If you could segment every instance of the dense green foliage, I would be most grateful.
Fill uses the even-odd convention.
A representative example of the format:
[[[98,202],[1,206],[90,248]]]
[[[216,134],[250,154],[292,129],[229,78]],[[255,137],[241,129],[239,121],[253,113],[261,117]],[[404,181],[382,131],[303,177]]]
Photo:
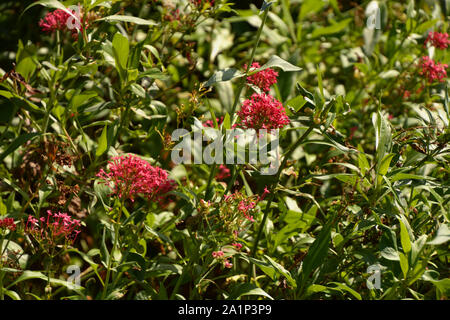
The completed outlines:
[[[448,299],[449,291],[450,147],[448,80],[444,70],[450,62],[447,47],[426,40],[430,31],[447,33],[450,1],[379,1],[359,3],[334,0],[284,0],[234,4],[227,0],[45,1],[4,1],[0,6],[0,25],[11,32],[0,35],[0,222],[0,299],[238,299],[245,297],[264,299]],[[256,61],[265,69],[279,72],[270,92],[282,105],[291,122],[280,130],[281,165],[274,175],[260,175],[260,165],[175,164],[170,157],[176,142],[170,141],[173,130],[203,131],[205,123],[223,131],[241,121],[237,115],[245,100],[260,89],[248,84],[246,78],[257,73],[249,67]],[[174,183],[163,192],[143,184],[132,199],[128,188],[121,197],[103,182],[110,158],[133,153],[154,167],[166,169]],[[41,19],[56,9],[63,10],[81,2],[82,27],[74,31],[63,27],[46,33]],[[79,234],[65,228],[59,234],[60,222],[56,216],[50,232],[47,211],[67,213],[64,222],[80,221]],[[67,281],[78,265],[82,275],[78,284]]]

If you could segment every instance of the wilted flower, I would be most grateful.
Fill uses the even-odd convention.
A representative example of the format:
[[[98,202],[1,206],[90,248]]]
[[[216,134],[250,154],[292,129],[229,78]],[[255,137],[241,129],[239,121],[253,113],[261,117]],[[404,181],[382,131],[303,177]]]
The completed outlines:
[[[425,47],[429,42],[433,46],[440,49],[446,49],[450,43],[450,40],[447,38],[449,37],[448,33],[442,33],[430,31],[425,42]]]
[[[256,73],[252,75],[247,77],[247,82],[256,86],[265,92],[268,92],[273,84],[277,83],[278,72],[277,72],[270,68],[263,70]],[[258,62],[254,62],[251,66],[250,70],[248,71],[252,71],[257,69],[261,67],[259,63]],[[244,69],[247,69],[247,65],[244,65]]]
[[[129,155],[112,158],[109,162],[109,171],[107,174],[102,168],[96,176],[103,180],[113,190],[112,194],[116,194],[121,198],[129,199],[133,202],[136,195],[140,194],[146,197],[150,200],[155,198],[159,200],[161,196],[174,188],[175,181],[168,179],[168,173],[164,170],[158,167],[153,167],[146,161],[135,155]]]
[[[424,75],[429,79],[427,80],[431,83],[436,80],[443,82],[445,77],[447,76],[446,69],[449,66],[446,64],[442,64],[431,59],[427,56],[423,56],[421,64],[422,70],[419,74]]]
[[[242,108],[237,113],[241,121],[238,126],[247,129],[252,128],[256,130],[263,129],[279,129],[290,123],[290,121],[281,103],[273,97],[264,93],[259,95],[255,93],[248,100],[244,101]]]

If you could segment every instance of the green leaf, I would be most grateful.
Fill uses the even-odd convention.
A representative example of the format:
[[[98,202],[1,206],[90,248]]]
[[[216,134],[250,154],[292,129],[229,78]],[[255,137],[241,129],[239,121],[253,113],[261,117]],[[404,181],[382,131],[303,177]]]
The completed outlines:
[[[370,166],[366,156],[361,147],[360,151],[358,154],[358,165],[361,172],[361,174],[363,177],[370,168]]]
[[[292,277],[289,271],[285,269],[282,265],[279,264],[269,257],[269,256],[266,255],[264,256],[275,269],[284,276],[289,283],[289,284],[295,288],[297,287],[295,280]]]
[[[0,216],[2,216],[6,215],[7,211],[7,207],[6,206],[3,202],[0,196]]]
[[[107,136],[107,125],[105,125],[102,131],[101,135],[99,139],[97,148],[96,153],[96,157],[100,157],[107,149],[108,145]]]
[[[403,173],[397,173],[389,178],[390,181],[393,182],[401,180],[435,180],[435,178],[431,177],[418,175]]]
[[[346,291],[353,295],[357,300],[362,300],[362,298],[360,294],[351,288],[346,285],[342,283],[335,282],[331,282],[328,284],[332,284],[336,285],[337,288],[341,290]]]
[[[153,26],[158,24],[151,20],[147,20],[140,18],[132,16],[120,15],[113,15],[95,20],[97,21],[101,21],[103,20],[109,22],[128,22],[140,25],[144,25]]]
[[[440,245],[445,243],[450,240],[450,229],[448,224],[446,223],[445,223],[441,225],[438,230],[435,237],[431,241],[427,242],[427,244],[432,245]]]
[[[227,68],[227,69],[216,71],[210,78],[206,83],[205,86],[208,87],[213,85],[216,83],[221,82],[228,81],[245,76],[246,75],[242,72],[234,68]]]
[[[397,76],[401,73],[399,71],[395,70],[387,70],[389,71],[385,71],[379,74],[378,77],[382,79],[389,79],[399,77]]]
[[[36,6],[37,5],[41,5],[45,7],[48,7],[63,10],[67,13],[74,17],[75,17],[72,12],[67,9],[62,3],[56,0],[40,0],[42,1],[37,1],[31,4],[27,7],[25,9],[22,13],[21,16],[28,10],[32,7]]]
[[[250,72],[249,71],[249,75],[251,75],[263,70],[270,68],[277,67],[286,72],[288,72],[301,71],[302,69],[290,63],[276,55],[273,55],[268,61],[268,62],[261,67]]]
[[[127,37],[118,32],[114,36],[112,43],[112,45],[116,66],[118,69],[122,77],[122,81],[123,79],[124,81],[126,72],[129,53],[129,42]]]
[[[388,152],[389,154],[392,144],[392,138],[391,131],[389,123],[379,110],[378,112],[373,114],[372,119],[373,124],[375,128],[376,148],[376,160],[377,164],[376,171],[378,174],[383,159]]]
[[[4,289],[4,294],[10,297],[11,299],[16,300],[21,300],[21,299],[18,293],[14,291],[10,290],[8,290]]]
[[[225,115],[223,122],[223,124],[222,124],[224,129],[229,130],[231,127],[231,121],[229,113],[227,112]]]
[[[314,30],[311,35],[311,38],[317,38],[315,37],[325,36],[340,32],[346,28],[353,19],[352,18],[348,18],[348,19],[343,20],[330,26],[319,28],[314,29]]]
[[[9,154],[13,152],[22,145],[33,138],[37,136],[41,135],[41,133],[27,133],[29,134],[24,134],[15,139],[11,144],[0,156],[0,162],[4,160]]]
[[[325,258],[328,252],[329,245],[331,240],[331,236],[332,222],[335,218],[331,218],[329,222],[325,225],[319,234],[317,238],[311,246],[308,251],[302,265],[302,283],[305,283],[309,276],[312,271],[317,268],[325,262]]]
[[[381,252],[381,256],[386,259],[392,261],[400,261],[399,252],[394,249],[395,248],[389,247],[385,247]]]
[[[136,83],[132,83],[131,86],[131,90],[135,95],[139,97],[144,98],[146,97],[146,93],[144,88],[138,84]]]
[[[405,225],[400,220],[400,235],[402,247],[404,252],[407,253],[411,251],[411,240],[409,236],[408,232]]]
[[[324,99],[323,83],[322,78],[321,72],[319,66],[317,66],[316,71],[318,80],[318,84],[322,99]]]
[[[407,275],[409,270],[408,259],[403,253],[399,252],[399,258],[401,269],[405,280],[407,277]]]
[[[263,296],[271,300],[273,300],[273,299],[270,295],[260,288],[255,285],[256,284],[248,283],[242,283],[235,287],[230,294],[230,295],[227,300],[239,300],[240,297],[245,296],[249,296],[254,295],[259,296]]]

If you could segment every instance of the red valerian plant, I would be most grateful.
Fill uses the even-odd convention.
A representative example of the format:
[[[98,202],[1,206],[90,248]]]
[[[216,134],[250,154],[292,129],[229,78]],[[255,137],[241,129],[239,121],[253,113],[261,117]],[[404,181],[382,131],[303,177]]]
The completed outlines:
[[[242,108],[237,113],[242,122],[237,125],[245,129],[249,129],[252,128],[256,130],[263,129],[280,129],[291,122],[290,121],[285,110],[280,102],[270,95],[264,93],[260,94],[255,93],[248,99],[244,102]]]
[[[221,164],[219,167],[219,171],[215,178],[217,179],[215,180],[224,180],[230,177],[231,176],[230,171],[225,165]]]
[[[277,72],[272,69],[268,68],[268,69],[263,70],[256,73],[252,75],[247,77],[247,83],[253,84],[254,85],[261,89],[262,91],[266,92],[270,91],[270,88],[272,85],[277,83],[278,72]],[[252,71],[257,69],[261,67],[259,63],[258,62],[254,62],[251,66],[251,67],[249,71]],[[247,65],[244,65],[244,69],[247,69]]]
[[[448,33],[444,33],[434,32],[430,31],[425,42],[425,47],[429,42],[433,46],[439,49],[446,49],[450,43],[450,40],[447,38],[449,37]]]
[[[76,19],[67,12],[58,8],[57,10],[48,13],[44,18],[39,21],[39,25],[44,32],[50,33],[54,32],[58,30],[62,32],[68,31],[68,30],[72,32],[72,37],[76,38],[78,35],[78,31],[76,27],[69,29],[69,25],[70,19]],[[81,16],[79,18],[80,28],[87,28],[88,21]],[[75,15],[78,14],[73,10],[67,9]]]
[[[70,16],[66,11],[59,9],[56,10],[48,13],[44,18],[40,20],[39,25],[41,27],[42,31],[50,33],[59,30],[59,31],[63,31],[67,30],[67,21]]]
[[[197,6],[200,6],[205,3],[208,3],[211,7],[214,6],[215,0],[190,0],[190,2]]]
[[[446,64],[442,64],[431,59],[427,56],[423,56],[422,59],[421,63],[422,71],[420,71],[420,75],[424,75],[428,80],[430,84],[436,80],[438,80],[439,82],[443,82],[445,77],[447,76],[446,69],[449,66]]]
[[[29,216],[24,230],[38,240],[47,240],[53,243],[59,242],[57,241],[63,238],[73,243],[76,239],[77,235],[81,232],[78,228],[81,226],[81,221],[70,217],[70,216],[65,213],[59,213],[53,214],[49,209],[47,212],[47,218],[43,217],[38,219],[30,215]]]
[[[5,219],[0,219],[0,229],[9,229],[10,231],[14,231],[16,228],[16,226],[13,218],[3,218]]]
[[[126,156],[114,157],[108,162],[109,172],[105,172],[102,168],[96,176],[103,180],[105,184],[112,188],[112,194],[116,194],[120,198],[131,199],[129,200],[134,201],[136,195],[142,195],[146,197],[150,200],[156,199],[160,199],[162,195],[168,192],[174,188],[175,181],[168,179],[168,173],[164,170],[158,167],[153,167],[146,161],[135,155],[130,154]]]

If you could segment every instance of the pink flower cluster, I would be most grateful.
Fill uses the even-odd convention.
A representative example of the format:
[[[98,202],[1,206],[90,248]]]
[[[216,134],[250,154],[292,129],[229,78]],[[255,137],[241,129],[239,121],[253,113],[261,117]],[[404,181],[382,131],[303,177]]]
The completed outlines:
[[[224,252],[222,251],[214,251],[212,254],[213,258],[217,260],[223,260],[224,266],[227,268],[231,268],[233,265],[229,260],[224,257]]]
[[[268,68],[268,69],[263,70],[256,73],[248,77],[247,78],[247,82],[256,86],[265,92],[268,92],[273,84],[277,83],[278,72],[277,72],[272,69]],[[248,71],[252,71],[257,69],[261,67],[259,63],[258,62],[254,62],[251,66],[250,70]],[[244,69],[247,69],[247,65],[244,65]]]
[[[205,127],[207,127],[214,128],[214,122],[212,120],[208,120],[203,123],[204,128]],[[216,120],[219,126],[221,125],[224,119],[223,116],[219,119],[220,118],[216,118]]]
[[[0,219],[0,229],[9,229],[10,231],[14,231],[16,228],[16,224],[15,226],[14,219],[12,218],[3,218],[5,219]]]
[[[72,34],[72,37],[77,38],[78,36],[78,31],[76,27],[69,29],[69,23],[70,19],[75,19],[70,14],[65,11],[61,9],[56,10],[48,13],[44,18],[39,21],[39,25],[44,32],[50,33],[54,32],[58,30],[64,32],[69,30]],[[87,28],[87,22],[81,17],[81,24],[80,28]],[[76,16],[77,13],[73,10],[68,9]]]
[[[67,30],[67,20],[68,20],[70,16],[66,11],[59,9],[56,10],[47,14],[44,18],[40,20],[39,25],[43,31],[48,32],[53,32],[58,30],[63,31]]]
[[[231,176],[230,171],[225,165],[221,164],[219,167],[219,171],[216,176],[216,180],[224,180],[230,177]]]
[[[249,197],[248,198],[244,196],[240,192],[236,192],[233,194],[224,196],[224,200],[228,203],[238,202],[237,209],[247,220],[251,222],[255,222],[253,215],[251,215],[252,211],[255,209],[258,202],[263,200],[269,192],[266,187],[262,195],[263,196],[257,196],[253,199]]]
[[[450,43],[449,37],[448,33],[444,33],[434,32],[430,31],[425,42],[425,47],[429,42],[433,46],[440,49],[446,49]]]
[[[273,97],[264,93],[260,94],[255,93],[248,99],[244,102],[242,108],[237,113],[241,121],[238,125],[246,129],[252,128],[256,130],[263,129],[279,129],[290,123],[290,121],[282,104]]]
[[[116,194],[121,198],[129,199],[134,202],[135,196],[139,194],[145,196],[150,200],[155,198],[160,200],[163,194],[167,193],[174,188],[175,180],[168,180],[168,173],[164,170],[158,167],[153,167],[146,161],[135,155],[129,155],[112,158],[109,162],[109,171],[107,174],[102,168],[96,176],[103,180],[105,184],[112,188],[112,194]]]
[[[438,79],[439,82],[443,82],[445,77],[447,76],[446,69],[449,66],[446,64],[442,64],[431,59],[427,56],[423,56],[425,57],[422,57],[421,65],[422,69],[419,75],[423,75],[429,79],[427,80],[431,83]]]
[[[74,242],[77,236],[81,232],[78,228],[82,225],[80,220],[73,219],[65,213],[61,213],[53,214],[49,209],[47,212],[47,218],[43,217],[37,219],[30,215],[29,216],[25,227],[25,231],[31,234],[38,239],[47,239],[53,241],[57,241],[58,238],[63,237],[67,240]]]
[[[214,6],[215,0],[190,0],[190,2],[197,6],[201,6],[204,3],[209,3],[209,4],[211,7]]]

